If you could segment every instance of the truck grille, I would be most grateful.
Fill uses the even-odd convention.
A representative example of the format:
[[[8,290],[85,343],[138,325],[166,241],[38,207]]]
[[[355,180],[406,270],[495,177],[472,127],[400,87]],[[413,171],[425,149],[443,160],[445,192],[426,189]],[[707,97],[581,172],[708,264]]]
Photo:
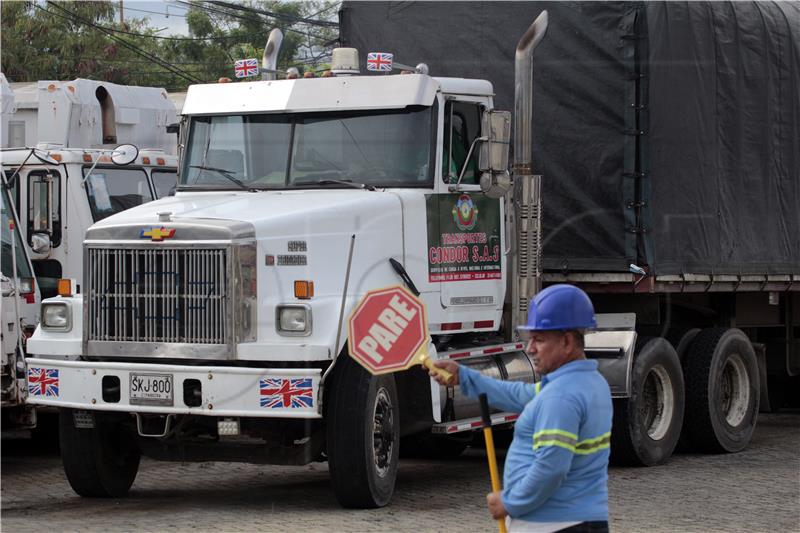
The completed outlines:
[[[226,296],[227,249],[111,249],[93,248],[88,250],[87,282],[89,299],[88,308],[88,341],[165,342],[207,344],[223,344],[227,342],[227,316],[229,311]]]

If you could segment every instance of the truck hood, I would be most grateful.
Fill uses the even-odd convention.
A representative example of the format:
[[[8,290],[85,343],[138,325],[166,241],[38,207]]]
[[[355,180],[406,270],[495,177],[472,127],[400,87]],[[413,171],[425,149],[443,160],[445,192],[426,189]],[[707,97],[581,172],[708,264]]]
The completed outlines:
[[[95,238],[109,237],[116,233],[113,229],[123,226],[169,226],[173,224],[187,224],[220,221],[231,221],[251,226],[258,235],[268,228],[270,234],[291,234],[299,232],[311,221],[316,225],[324,222],[325,226],[316,228],[318,232],[329,232],[358,231],[382,218],[399,214],[400,200],[391,192],[350,189],[333,189],[329,190],[307,190],[213,193],[182,193],[138,206],[97,222],[90,229],[86,237]],[[159,213],[171,213],[169,222],[159,221]]]

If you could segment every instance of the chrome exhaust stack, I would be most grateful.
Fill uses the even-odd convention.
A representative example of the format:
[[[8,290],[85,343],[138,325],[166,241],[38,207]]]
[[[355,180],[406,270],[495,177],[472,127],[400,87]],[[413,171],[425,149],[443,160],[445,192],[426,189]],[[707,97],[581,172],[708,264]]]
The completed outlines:
[[[515,105],[514,110],[515,118],[514,129],[515,133],[514,146],[514,163],[511,169],[515,175],[532,175],[532,135],[533,81],[533,53],[536,47],[543,38],[548,26],[548,11],[543,11],[534,21],[520,40],[516,49],[515,60]]]
[[[262,58],[262,80],[275,80],[277,72],[277,60],[283,38],[283,35],[280,29],[276,28],[270,32],[267,43],[264,50]]]
[[[534,21],[519,41],[515,56],[514,153],[514,161],[511,168],[514,188],[512,216],[516,234],[512,242],[512,271],[509,277],[512,282],[511,329],[525,321],[529,299],[541,289],[541,176],[533,175],[532,152],[533,72],[533,52],[545,35],[548,24],[548,13],[544,10]],[[510,331],[510,337],[514,339],[515,331]]]

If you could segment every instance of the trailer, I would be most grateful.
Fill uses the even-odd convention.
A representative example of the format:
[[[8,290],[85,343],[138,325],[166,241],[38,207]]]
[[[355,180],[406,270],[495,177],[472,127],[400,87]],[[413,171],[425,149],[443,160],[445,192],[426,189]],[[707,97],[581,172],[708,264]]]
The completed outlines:
[[[631,367],[608,375],[616,398],[613,461],[654,465],[668,458],[681,431],[702,450],[737,451],[747,446],[759,410],[779,409],[793,394],[796,403],[800,370],[800,218],[796,215],[800,200],[800,8],[793,3],[639,2],[570,3],[546,2],[344,2],[340,15],[342,46],[396,51],[399,62],[411,57],[445,76],[469,75],[494,81],[496,105],[508,109],[514,102],[512,45],[529,20],[547,8],[551,17],[547,37],[535,54],[532,145],[534,173],[541,174],[541,263],[533,267],[534,284],[574,283],[590,293],[598,311],[635,313],[638,341]],[[663,358],[674,350],[681,365],[653,365],[642,361]],[[664,413],[671,409],[673,419],[685,410],[684,424],[668,422]],[[634,412],[649,405],[642,421]]]

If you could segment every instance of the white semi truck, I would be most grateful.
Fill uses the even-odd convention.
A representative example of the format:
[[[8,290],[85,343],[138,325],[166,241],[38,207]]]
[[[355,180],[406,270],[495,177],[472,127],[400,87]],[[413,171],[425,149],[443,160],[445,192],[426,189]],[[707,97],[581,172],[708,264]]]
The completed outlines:
[[[38,321],[38,315],[41,299],[34,278],[32,265],[22,238],[13,204],[5,186],[0,185],[0,240],[2,244],[0,267],[0,286],[2,290],[2,298],[0,302],[0,381],[0,399],[2,407],[2,427],[32,427],[36,425],[35,408],[23,405],[26,389],[26,376],[24,360],[26,339],[32,334]]]
[[[403,283],[427,305],[432,358],[452,358],[500,379],[531,381],[536,377],[513,328],[524,320],[528,301],[541,285],[541,179],[533,175],[531,157],[532,53],[547,28],[546,12],[528,29],[517,47],[514,158],[509,174],[510,113],[494,110],[492,83],[484,80],[431,77],[422,63],[404,75],[362,76],[356,50],[336,50],[332,77],[190,86],[183,111],[178,193],[99,221],[86,232],[84,290],[43,302],[47,317],[29,342],[28,372],[50,371],[59,382],[58,393],[29,395],[29,403],[59,407],[61,452],[67,478],[78,495],[123,496],[134,481],[141,455],[172,461],[239,461],[293,465],[327,459],[336,498],[347,507],[375,507],[387,504],[393,492],[402,437],[424,443],[428,450],[456,453],[469,432],[480,426],[478,407],[451,388],[439,388],[421,368],[373,377],[347,355],[347,317],[368,290]],[[597,359],[616,400],[614,447],[643,464],[666,462],[677,444],[684,416],[684,379],[678,353],[665,339],[637,336],[637,312],[599,314],[599,329],[586,336],[587,354]],[[706,371],[706,390],[726,390],[724,407],[692,425],[729,452],[744,448],[751,437],[758,405],[758,378],[752,344],[738,329],[697,332],[690,365],[712,360],[713,376]],[[493,413],[494,424],[509,424],[516,413]],[[632,289],[643,276],[629,273],[625,281]]]
[[[43,297],[55,296],[57,279],[68,278],[80,280],[82,276],[82,242],[85,230],[93,223],[123,210],[168,194],[176,185],[176,137],[166,129],[178,121],[174,106],[163,89],[120,85],[77,78],[69,82],[41,81],[36,84],[35,98],[28,89],[23,98],[4,111],[4,127],[9,133],[4,140],[0,161],[22,224],[21,229],[30,252]],[[124,154],[113,149],[121,143],[132,143]],[[9,145],[9,140],[26,142],[18,146]]]
[[[58,279],[76,279],[78,291],[83,281],[83,234],[90,225],[113,214],[170,193],[177,184],[176,135],[167,131],[168,126],[178,121],[174,106],[163,89],[125,86],[83,79],[62,82],[48,81],[15,85],[20,93],[19,99],[3,76],[2,143],[0,154],[4,196],[8,191],[10,204],[3,209],[13,207],[19,217],[17,232],[32,262],[34,275],[29,278],[44,299],[58,294]],[[14,380],[4,381],[22,366],[23,351],[5,352],[2,369],[4,382],[3,416],[18,418],[20,412],[25,413],[24,426],[34,425],[33,410],[22,408],[27,391]],[[39,299],[24,323],[29,337],[38,321]],[[121,142],[138,144],[141,150],[132,144],[117,146]]]

